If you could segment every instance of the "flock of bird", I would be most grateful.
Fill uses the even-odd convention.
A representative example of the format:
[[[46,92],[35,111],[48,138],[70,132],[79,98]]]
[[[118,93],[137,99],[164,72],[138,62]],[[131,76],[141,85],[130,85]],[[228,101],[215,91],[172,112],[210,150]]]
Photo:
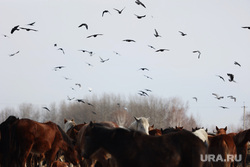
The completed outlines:
[[[24,26],[17,25],[13,27],[10,31],[11,34],[17,33],[19,31],[27,31],[38,32],[38,30],[33,28],[36,22],[32,22],[32,23],[27,24]],[[88,102],[87,102],[83,99],[78,99],[74,97],[71,97],[67,96],[67,100],[72,101],[70,100],[74,100],[77,102],[86,104],[93,107],[95,106]],[[149,93],[153,91],[150,89],[140,89],[142,90],[138,90],[138,95],[141,96],[149,96]],[[147,46],[156,51],[154,52],[161,52],[170,51],[170,49],[164,48],[160,48],[156,49],[154,46],[150,45]],[[230,82],[234,82],[236,83],[234,76],[235,75],[231,73],[227,73],[229,83]],[[93,56],[95,52],[88,50],[81,49],[77,51],[89,54],[89,56]],[[105,34],[99,33],[95,34],[92,34],[87,36],[86,38],[96,38],[100,36],[103,36]],[[87,23],[82,23],[77,26],[79,28],[84,28],[89,31],[89,27]],[[146,5],[141,1],[139,0],[135,0],[135,4],[136,4],[146,9]],[[160,38],[162,37],[160,33],[155,28],[154,30],[154,34],[153,34],[155,38]],[[125,7],[121,9],[113,8],[119,15],[123,13],[126,9],[126,7]],[[62,47],[58,47],[57,44],[54,44],[54,47],[63,54],[65,54],[65,52],[63,48]],[[202,58],[201,57],[201,52],[198,50],[193,50],[193,54],[196,54],[198,59]],[[111,14],[112,13],[108,10],[104,10],[101,14],[102,18],[109,14]],[[212,93],[212,94],[215,98],[219,100],[224,98],[224,96],[221,96],[216,93]],[[66,67],[61,65],[59,66],[55,66],[52,70],[56,71],[60,70]],[[110,60],[109,58],[104,59],[100,56],[99,55],[100,63],[104,63]],[[123,39],[124,42],[133,43],[137,42],[133,39]],[[138,69],[138,71],[142,71],[145,72],[150,70],[146,67],[142,67]],[[135,15],[137,19],[142,19],[146,17],[146,15],[141,15],[133,14]],[[188,35],[188,34],[182,31],[178,31],[179,34],[184,37]],[[9,55],[11,57],[16,56],[21,51],[17,51]],[[232,96],[234,95],[230,95],[226,97],[229,98],[236,102],[236,97]],[[153,80],[153,78],[152,77],[145,74],[142,75],[148,79]],[[220,75],[215,75],[218,77],[222,80],[225,81],[225,79]],[[241,67],[241,64],[235,61],[234,64],[240,67]],[[74,84],[80,88],[81,88],[81,84],[80,83],[76,83]],[[93,67],[92,63],[86,62],[87,65]],[[197,103],[198,101],[198,97],[193,97],[193,98]],[[228,109],[228,107],[224,106],[218,106],[224,109]],[[250,27],[247,26],[241,27],[245,29],[250,29]],[[44,110],[50,111],[47,107],[43,107]],[[120,55],[120,53],[116,52],[114,52],[115,54]],[[69,80],[69,77],[65,77],[66,80]],[[89,89],[90,93],[92,90],[90,87]],[[4,35],[4,37],[8,37],[8,35]]]

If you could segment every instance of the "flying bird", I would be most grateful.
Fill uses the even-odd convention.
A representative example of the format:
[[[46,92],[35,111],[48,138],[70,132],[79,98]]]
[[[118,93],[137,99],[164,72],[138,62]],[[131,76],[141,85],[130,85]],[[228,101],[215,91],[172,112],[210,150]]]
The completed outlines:
[[[196,50],[192,52],[194,53],[198,53],[198,60],[200,58],[201,52],[199,50]]]
[[[92,66],[93,68],[93,65],[87,62],[86,63],[88,66]]]
[[[89,38],[94,37],[95,39],[95,37],[103,35],[104,34],[92,34],[94,35],[90,35],[86,37]]]
[[[87,104],[93,107],[94,107],[94,105],[88,102],[87,103]]]
[[[58,50],[61,50],[64,55],[65,53],[64,51],[63,48],[58,48]]]
[[[71,98],[68,96],[67,95],[67,100],[71,101],[71,100],[75,99],[75,97]]]
[[[137,42],[134,40],[130,39],[126,39],[122,41],[129,42]]]
[[[81,99],[76,99],[77,102],[81,103],[85,103],[85,101]]]
[[[228,81],[229,80],[231,82],[235,82],[234,77],[234,75],[230,73],[227,73],[227,74],[229,77]]]
[[[211,94],[215,96],[215,98],[217,98],[219,100],[225,98],[222,96],[217,95],[219,94],[213,93]]]
[[[18,51],[9,55],[10,57],[14,56],[20,52],[21,51]]]
[[[157,37],[161,37],[156,29],[155,28],[155,32],[154,36]]]
[[[145,15],[138,15],[134,14],[138,19],[142,19],[143,18],[147,16]]]
[[[169,49],[159,49],[154,52],[158,52],[171,51]]]
[[[144,70],[149,71],[149,69],[144,67],[143,67],[138,70],[146,71]]]
[[[153,78],[149,76],[145,75],[144,74],[145,77],[152,80]]]
[[[81,84],[79,83],[75,83],[76,86],[80,86],[78,87],[81,88]]]
[[[250,30],[250,26],[245,26],[241,28],[248,29]]]
[[[182,36],[186,36],[187,34],[181,31],[178,32],[180,32]]]
[[[102,59],[99,55],[99,57],[101,60],[99,61],[103,63],[109,60],[109,58],[107,59]]]
[[[115,8],[112,8],[118,12],[118,14],[121,14],[125,8],[125,6],[123,9],[119,10]]]
[[[35,32],[39,30],[28,28],[21,27],[19,28],[27,31],[35,31]]]
[[[239,66],[240,67],[241,67],[241,63],[240,65],[239,63],[235,61],[234,64]]]
[[[78,28],[82,27],[83,25],[88,31],[88,25],[85,23],[83,23],[79,25]]]
[[[11,29],[11,33],[12,35],[15,31],[19,31],[19,25],[16,26]]]
[[[3,35],[3,37],[7,38],[8,37],[9,39],[9,36],[5,34],[1,34]]]
[[[50,112],[50,111],[51,110],[46,107],[41,107],[44,109]]]
[[[233,99],[235,103],[236,101],[236,97],[235,97],[231,95],[226,97]]]
[[[37,22],[33,22],[26,25],[33,26],[35,26],[33,25]]]
[[[135,3],[138,5],[140,5],[144,7],[145,9],[146,7],[140,0],[136,0]]]
[[[148,89],[143,89],[148,92],[152,92],[152,90]]]
[[[221,107],[223,109],[228,109],[228,107],[222,106],[218,106]]]
[[[107,10],[104,10],[102,13],[102,17],[103,17],[105,13],[109,13],[109,14],[111,13]]]
[[[198,99],[197,97],[193,97],[193,98],[197,103]]]
[[[156,48],[151,45],[149,45],[147,46],[153,49],[154,49]]]
[[[56,66],[58,67],[54,67],[55,72],[56,71],[60,69],[65,68],[65,66]]]
[[[148,93],[147,93],[144,91],[140,90],[138,94],[142,96],[149,96]]]
[[[224,81],[226,80],[222,77],[223,76],[218,75],[215,76],[217,76]]]

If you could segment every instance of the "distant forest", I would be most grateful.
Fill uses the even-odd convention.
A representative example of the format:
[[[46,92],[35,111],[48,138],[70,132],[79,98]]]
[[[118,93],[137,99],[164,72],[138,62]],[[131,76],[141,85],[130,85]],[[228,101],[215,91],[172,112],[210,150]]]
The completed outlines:
[[[199,119],[188,113],[188,103],[183,102],[180,98],[176,97],[166,99],[154,97],[155,96],[144,97],[132,96],[127,99],[118,95],[108,94],[104,94],[100,96],[93,95],[90,97],[86,97],[82,99],[68,99],[68,101],[63,101],[59,104],[53,103],[45,109],[46,108],[40,108],[32,104],[23,103],[17,109],[11,108],[5,108],[0,111],[0,122],[3,122],[10,115],[14,115],[20,118],[28,118],[40,122],[44,122],[51,121],[59,125],[64,129],[64,119],[74,119],[77,124],[93,121],[99,122],[102,121],[114,121],[120,126],[127,127],[134,121],[134,117],[149,117],[149,121],[150,125],[154,125],[155,128],[163,128],[179,126],[183,126],[185,129],[190,130],[195,127],[200,127],[201,125]],[[246,120],[246,129],[250,128],[250,113],[247,113]],[[234,130],[240,130],[240,127],[234,128]]]

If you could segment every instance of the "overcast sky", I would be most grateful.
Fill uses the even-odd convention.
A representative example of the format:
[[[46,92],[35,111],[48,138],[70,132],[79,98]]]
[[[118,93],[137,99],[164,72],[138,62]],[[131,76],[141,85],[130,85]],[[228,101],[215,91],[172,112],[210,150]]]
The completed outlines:
[[[189,114],[199,117],[202,125],[206,126],[217,125],[221,127],[229,125],[242,125],[240,121],[243,113],[243,103],[250,108],[250,29],[241,28],[250,25],[250,1],[246,0],[237,1],[233,0],[210,1],[191,0],[185,1],[177,0],[173,1],[165,0],[141,0],[145,7],[136,4],[134,0],[94,0],[72,1],[57,0],[53,1],[9,0],[0,0],[0,7],[0,99],[0,110],[9,107],[15,107],[23,103],[31,103],[38,106],[48,106],[54,102],[58,103],[63,100],[67,100],[67,96],[79,98],[93,94],[99,95],[110,93],[127,97],[136,95],[141,98],[138,92],[146,88],[153,91],[148,95],[163,98],[178,97],[189,104]],[[20,27],[33,29],[38,31],[28,31],[21,29],[11,34],[11,29],[18,25]],[[235,82],[229,82],[227,73],[234,74]],[[212,94],[212,92],[225,97],[219,101]],[[80,49],[94,52],[92,56],[86,52],[79,51]],[[237,97],[236,101],[226,97],[230,95]],[[192,52],[197,50],[201,51],[200,59],[197,54]],[[155,28],[161,37],[154,37]],[[83,26],[79,28],[82,23],[88,24],[88,30]],[[167,49],[170,51],[156,52],[157,49]],[[99,36],[87,38],[88,35],[103,34]],[[115,8],[120,10],[124,8],[123,12],[119,15]],[[65,66],[65,68],[54,70],[56,66]],[[132,39],[136,42],[125,42],[124,39]],[[149,71],[138,70],[143,67],[148,68]],[[99,57],[108,61],[101,63]],[[229,108],[224,110],[218,106],[224,106]],[[180,30],[188,35],[181,36]],[[233,63],[236,61],[241,64],[241,67]],[[226,81],[221,80],[217,75],[222,76]],[[74,83],[81,83],[81,89]],[[104,10],[110,11],[102,16]],[[135,15],[146,17],[138,19]],[[192,97],[198,97],[197,103]],[[66,54],[57,49],[62,48]],[[154,46],[154,50],[147,45]],[[27,25],[34,22],[33,26]],[[67,81],[64,77],[70,78]],[[9,56],[17,52],[14,56]],[[92,88],[92,92],[87,91]]]

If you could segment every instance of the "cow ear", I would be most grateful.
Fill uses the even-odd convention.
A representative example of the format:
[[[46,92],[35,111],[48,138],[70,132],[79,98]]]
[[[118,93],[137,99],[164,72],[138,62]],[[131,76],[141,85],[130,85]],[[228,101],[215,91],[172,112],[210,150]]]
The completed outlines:
[[[216,129],[218,132],[219,129],[216,125]]]
[[[64,119],[64,125],[67,121],[67,119]]]
[[[227,126],[223,129],[226,131],[227,130]]]

